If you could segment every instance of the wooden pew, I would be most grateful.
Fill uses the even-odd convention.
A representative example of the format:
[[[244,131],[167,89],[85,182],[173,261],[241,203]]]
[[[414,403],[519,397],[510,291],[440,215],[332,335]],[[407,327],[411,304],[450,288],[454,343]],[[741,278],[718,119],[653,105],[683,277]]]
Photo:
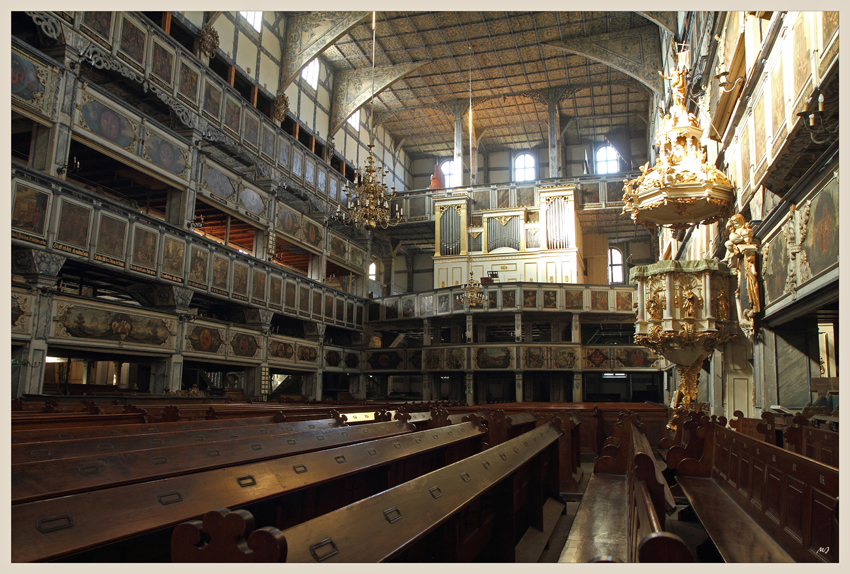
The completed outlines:
[[[206,515],[204,520],[179,525],[172,537],[172,562],[262,561],[363,563],[393,560],[415,562],[429,561],[458,562],[477,560],[513,562],[516,556],[517,516],[525,508],[532,516],[532,522],[543,527],[545,503],[557,496],[557,439],[561,432],[554,421],[483,452],[325,515],[282,531],[266,528],[249,534],[254,522],[247,514],[215,511]],[[527,490],[527,501],[519,510],[515,504],[516,478],[522,468],[528,468],[532,480]],[[256,542],[249,557],[244,552],[243,535]],[[232,526],[225,531],[220,526],[222,520],[231,520]],[[364,528],[369,532],[368,543],[364,543]],[[210,536],[207,544],[199,544],[205,535]]]
[[[833,467],[839,468],[839,433],[830,430],[818,428],[809,425],[809,421],[805,417],[797,415],[793,418],[792,423],[784,432],[785,445],[793,447],[794,452]]]
[[[36,414],[24,413],[18,416],[13,416],[11,422],[12,431],[35,429],[63,429],[75,427],[123,425],[132,424],[143,424],[148,422],[147,413],[143,410],[130,413],[104,414],[74,413],[46,413]]]
[[[232,439],[211,443],[152,449],[140,451],[19,464],[12,466],[12,503],[17,503],[137,482],[285,456],[412,432],[414,427],[398,422],[385,422],[359,426],[312,430],[271,436]]]
[[[290,520],[293,509],[286,501],[287,496],[313,503],[314,512],[331,511],[396,485],[415,468],[426,473],[482,450],[485,428],[479,421],[454,425],[260,462],[185,475],[16,505],[12,507],[12,561],[19,562],[53,560],[86,551],[81,557],[92,561],[111,561],[118,557],[148,561],[168,561],[170,528],[182,522],[203,516],[209,509],[244,506],[274,524],[280,518]],[[156,546],[162,532],[166,533],[165,546]],[[298,516],[315,517],[305,507]]]
[[[726,562],[838,562],[838,469],[731,430],[704,417],[698,431],[706,442],[701,459],[686,459],[679,462],[677,480],[690,504],[690,508],[701,523]]]
[[[741,410],[733,413],[734,418],[729,421],[729,426],[739,433],[768,443],[774,445],[781,445],[781,440],[777,440],[778,435],[775,420],[774,414],[769,412],[762,412],[761,419],[745,418]]]
[[[694,560],[691,552],[680,538],[664,531],[666,514],[673,511],[676,506],[669,488],[660,471],[638,415],[624,412],[614,430],[615,440],[606,445],[605,454],[598,459],[558,562],[626,561],[631,562],[662,561],[681,562]]]

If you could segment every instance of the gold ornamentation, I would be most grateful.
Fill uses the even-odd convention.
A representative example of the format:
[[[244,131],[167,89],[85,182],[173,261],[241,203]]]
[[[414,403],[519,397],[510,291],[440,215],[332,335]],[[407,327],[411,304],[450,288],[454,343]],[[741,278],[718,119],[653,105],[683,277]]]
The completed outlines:
[[[681,308],[685,313],[685,318],[694,318],[696,309],[703,307],[703,301],[702,297],[693,292],[693,291],[689,285],[683,285],[682,290],[682,299]]]
[[[273,102],[273,115],[275,120],[282,121],[286,119],[286,114],[289,110],[289,101],[287,96],[279,90]],[[329,149],[333,150],[333,139],[332,137],[328,139]],[[328,156],[331,157],[333,152],[331,151]]]
[[[474,239],[476,239],[483,233],[479,231],[475,232],[470,232],[470,236]]]
[[[660,321],[662,316],[661,309],[662,306],[657,293],[654,296],[647,301],[647,314],[650,320],[655,321]]]
[[[509,221],[515,217],[517,216],[513,215],[510,215],[512,216],[499,216],[494,218],[492,218],[497,220],[502,226],[505,226]]]
[[[725,288],[723,286],[721,281],[718,285],[718,291],[715,300],[715,318],[720,321],[725,321],[729,319],[729,303]]]
[[[445,211],[449,209],[453,209],[457,211],[459,215],[460,213],[461,215],[461,206],[458,204],[454,204],[450,205],[440,205],[439,208],[439,215],[442,216]]]

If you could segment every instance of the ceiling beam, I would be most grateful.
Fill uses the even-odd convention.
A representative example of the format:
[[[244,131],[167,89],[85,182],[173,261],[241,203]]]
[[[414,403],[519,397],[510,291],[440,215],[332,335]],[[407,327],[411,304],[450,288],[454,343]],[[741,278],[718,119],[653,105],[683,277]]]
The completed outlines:
[[[660,27],[673,36],[676,36],[677,20],[677,12],[673,11],[648,11],[644,12],[638,11],[637,13]]]
[[[543,45],[570,53],[574,53],[605,64],[636,79],[653,91],[660,95],[664,93],[662,77],[657,73],[662,69],[662,54],[660,38],[657,26],[643,26],[632,30],[565,40],[548,42]]]

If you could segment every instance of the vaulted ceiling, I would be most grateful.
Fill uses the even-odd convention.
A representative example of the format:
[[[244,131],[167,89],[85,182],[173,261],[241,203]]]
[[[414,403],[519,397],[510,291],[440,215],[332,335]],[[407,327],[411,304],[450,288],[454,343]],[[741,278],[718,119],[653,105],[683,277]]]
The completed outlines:
[[[647,137],[647,118],[652,99],[650,87],[632,72],[634,61],[617,67],[618,56],[636,50],[637,56],[630,57],[646,69],[660,63],[660,45],[650,41],[660,37],[661,26],[675,22],[675,13],[601,12],[378,12],[376,16],[375,68],[382,69],[415,63],[425,64],[385,87],[378,85],[374,103],[375,118],[413,158],[453,154],[455,113],[464,117],[464,145],[469,144],[465,111],[472,91],[474,134],[484,152],[548,145],[548,101],[557,101],[559,120],[558,131],[568,145],[590,140],[602,141],[609,132],[627,132],[631,138]],[[322,53],[336,73],[369,70],[372,66],[372,39],[371,18],[366,18],[347,32]],[[610,63],[563,49],[575,46],[580,45],[595,46],[590,55],[611,54]],[[658,66],[649,71],[657,76]]]

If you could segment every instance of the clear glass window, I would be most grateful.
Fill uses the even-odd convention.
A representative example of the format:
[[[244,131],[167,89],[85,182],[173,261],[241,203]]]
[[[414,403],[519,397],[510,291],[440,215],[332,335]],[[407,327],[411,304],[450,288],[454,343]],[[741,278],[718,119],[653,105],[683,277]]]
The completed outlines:
[[[616,173],[620,171],[619,166],[619,156],[613,147],[614,146],[607,145],[598,149],[596,153],[596,158],[597,174],[603,174]]]
[[[620,284],[624,283],[624,266],[622,253],[617,248],[610,248],[608,251],[608,272],[609,284]]]
[[[260,32],[262,27],[262,19],[263,11],[240,11],[239,14],[243,16],[256,31]]]
[[[530,153],[523,153],[516,157],[514,163],[514,181],[518,182],[525,181],[532,181],[536,179],[535,174],[535,159]]]
[[[440,168],[443,175],[443,184],[446,188],[459,187],[462,185],[461,172],[456,166],[456,162],[453,160],[446,160],[441,164]]]
[[[302,77],[314,90],[317,89],[318,83],[319,64],[318,59],[313,59],[302,71]]]

